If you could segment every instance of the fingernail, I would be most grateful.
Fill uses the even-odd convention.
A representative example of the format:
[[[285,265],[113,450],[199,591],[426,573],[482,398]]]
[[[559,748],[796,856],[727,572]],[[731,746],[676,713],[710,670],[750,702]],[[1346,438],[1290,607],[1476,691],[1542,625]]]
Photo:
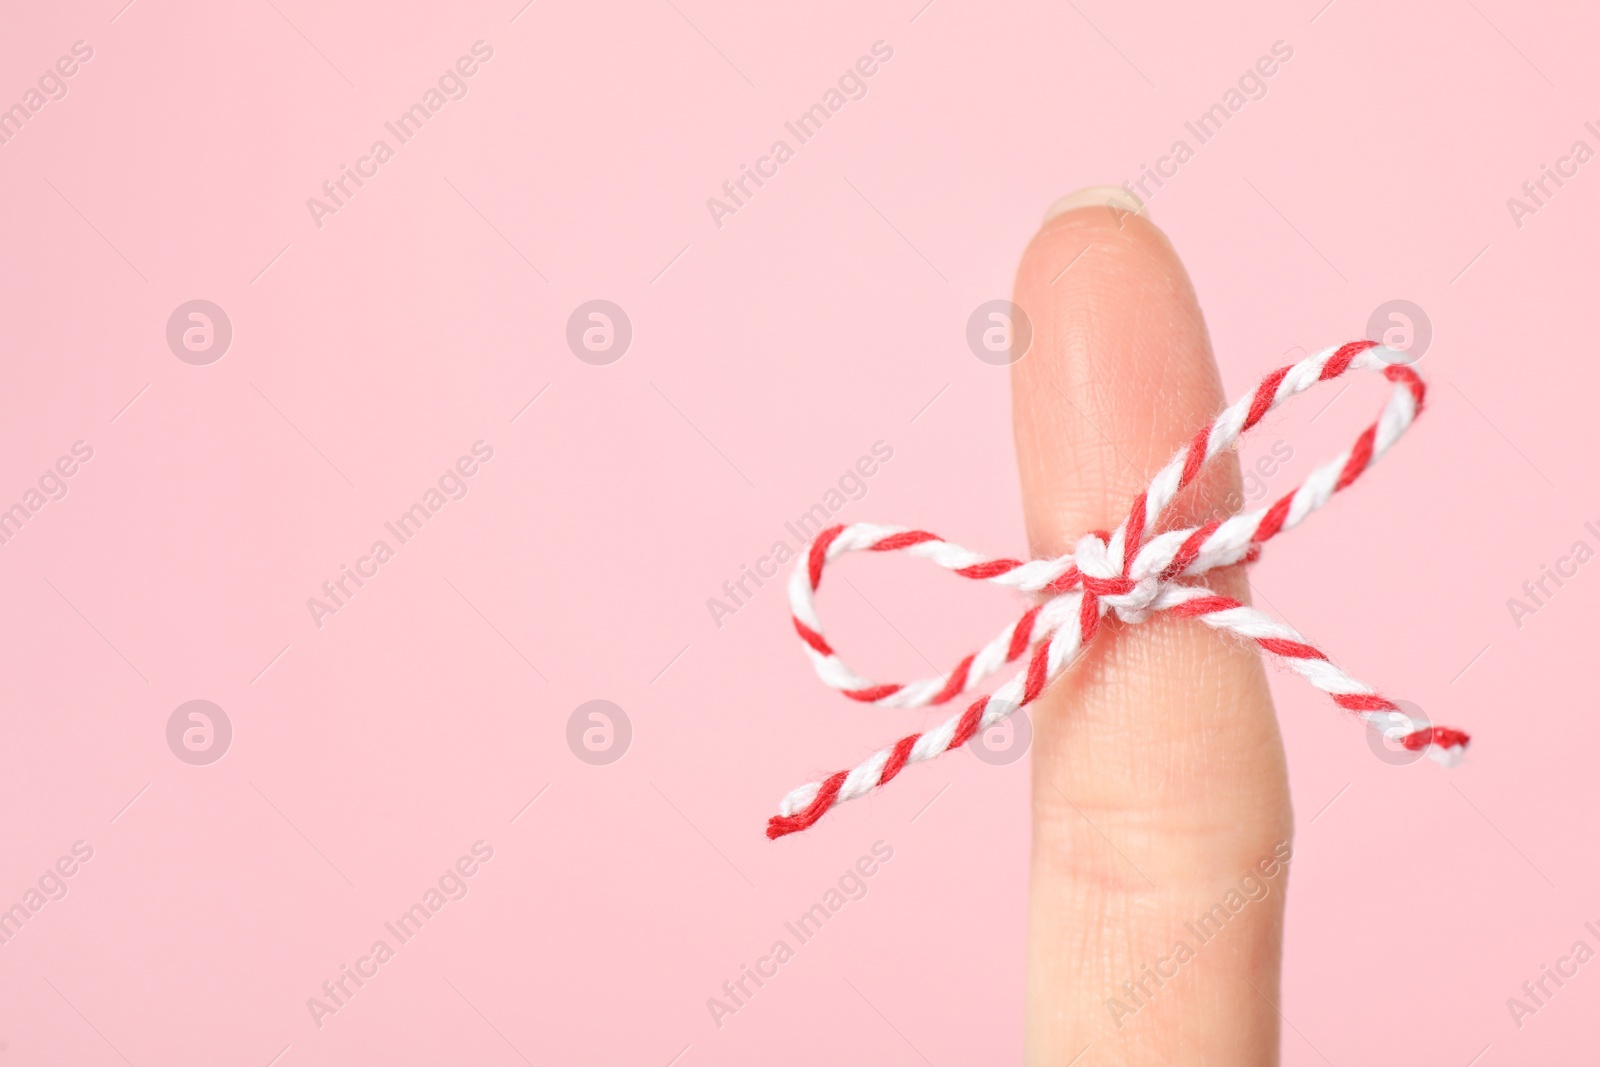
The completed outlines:
[[[1143,214],[1149,217],[1141,200],[1125,188],[1118,186],[1095,186],[1080,190],[1055,201],[1046,212],[1044,220],[1046,222],[1068,211],[1085,207],[1108,207],[1117,212]]]

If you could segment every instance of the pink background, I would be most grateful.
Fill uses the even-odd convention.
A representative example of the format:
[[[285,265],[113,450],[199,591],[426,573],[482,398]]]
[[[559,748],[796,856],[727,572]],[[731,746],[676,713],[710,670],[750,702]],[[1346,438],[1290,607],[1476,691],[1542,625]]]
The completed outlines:
[[[1045,206],[1076,188],[1134,177],[1279,39],[1295,56],[1153,199],[1152,213],[1187,258],[1232,396],[1295,353],[1360,336],[1374,307],[1403,297],[1429,315],[1431,407],[1412,435],[1351,495],[1278,544],[1253,572],[1259,598],[1366,679],[1475,735],[1464,767],[1388,766],[1318,693],[1275,673],[1299,817],[1283,995],[1285,1063],[1550,1064],[1593,1050],[1600,962],[1517,1029],[1504,1002],[1600,919],[1593,821],[1595,563],[1518,629],[1505,602],[1599,520],[1591,314],[1600,163],[1592,163],[1519,228],[1504,203],[1597,120],[1592,16],[1507,3],[1152,5],[825,4],[776,8],[713,2],[370,4],[94,0],[0,12],[0,105],[10,106],[78,39],[95,54],[0,152],[0,504],[10,506],[81,439],[95,454],[0,552],[0,661],[6,709],[0,759],[0,906],[10,906],[80,839],[94,855],[0,952],[0,1064],[488,1064],[1007,1063],[1021,1055],[1028,770],[955,753],[776,845],[760,832],[780,795],[819,771],[846,765],[926,717],[852,706],[813,679],[772,584],[718,629],[705,606],[879,439],[895,452],[840,518],[918,524],[996,554],[1024,550],[1004,370],[976,360],[963,335],[972,308],[1001,296]],[[821,599],[836,644],[868,674],[901,678],[952,662],[1013,615],[1017,603],[901,560],[851,562]],[[717,1028],[705,1005],[879,839],[895,858],[741,1010]],[[494,50],[466,87],[319,229],[304,204],[479,39]],[[894,58],[734,216],[715,226],[704,203],[881,39]],[[494,458],[320,630],[305,605],[479,439]],[[494,859],[320,1029],[305,1004],[480,839]],[[1327,388],[1262,427],[1250,449],[1288,441],[1297,458],[1271,485],[1284,490],[1370,418],[1383,389],[1364,380],[1336,401]],[[564,342],[568,315],[596,297],[624,307],[635,336],[620,362],[581,363]],[[164,340],[172,309],[198,297],[225,309],[235,336],[220,362],[182,363]],[[620,762],[591,767],[567,748],[567,717],[592,698],[625,708],[634,738]],[[193,698],[221,705],[235,734],[221,761],[192,767],[167,748],[167,717]]]

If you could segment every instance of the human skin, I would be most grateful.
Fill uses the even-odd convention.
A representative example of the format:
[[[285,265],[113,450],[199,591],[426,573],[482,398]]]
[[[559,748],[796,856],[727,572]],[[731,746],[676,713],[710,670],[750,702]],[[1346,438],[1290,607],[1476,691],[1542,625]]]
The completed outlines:
[[[1280,965],[1287,868],[1264,880],[1271,890],[1233,915],[1221,934],[1201,946],[1184,925],[1210,909],[1293,834],[1283,746],[1258,652],[1191,620],[1154,617],[1134,627],[1110,621],[1075,665],[1034,704],[1032,823],[1025,1059],[1029,1065],[1174,1064],[1243,1067],[1278,1063]],[[1012,368],[1014,430],[1028,534],[1036,557],[1066,554],[1087,531],[1115,529],[1152,475],[1226,404],[1201,311],[1186,272],[1168,239],[1117,190],[1096,189],[1060,201],[1021,257],[1013,298],[1034,323],[1033,345]],[[1240,498],[1237,458],[1227,453],[1213,460],[1198,483],[1179,496],[1163,525],[1197,525]],[[1107,1006],[1113,997],[1134,1008],[1122,985],[1143,975],[1182,938],[1196,953],[1129,1015]],[[1206,574],[1210,588],[1248,603],[1242,567]]]

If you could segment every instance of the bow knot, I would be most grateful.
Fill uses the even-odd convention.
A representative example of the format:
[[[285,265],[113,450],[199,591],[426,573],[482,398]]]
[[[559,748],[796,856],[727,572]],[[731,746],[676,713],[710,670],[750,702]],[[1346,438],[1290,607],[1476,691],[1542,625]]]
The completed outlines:
[[[857,523],[823,530],[797,563],[789,582],[792,620],[821,679],[853,700],[891,708],[943,704],[1009,664],[1027,660],[1010,680],[933,729],[904,737],[856,766],[791,790],[767,824],[770,839],[806,829],[837,804],[863,795],[895,778],[909,763],[936,758],[1031,703],[1078,658],[1108,611],[1132,625],[1159,613],[1188,618],[1258,645],[1384,736],[1449,766],[1460,759],[1470,738],[1460,730],[1414,722],[1398,705],[1340,669],[1293,628],[1192,580],[1212,569],[1257,559],[1262,543],[1302,522],[1378,460],[1408,428],[1422,408],[1426,389],[1400,353],[1365,340],[1326,350],[1269,374],[1254,391],[1221,413],[1169,461],[1133,503],[1124,522],[1113,533],[1090,533],[1079,540],[1071,554],[1052,560],[989,559],[924,531]],[[828,644],[813,601],[826,564],[844,554],[859,551],[902,551],[934,562],[962,576],[1048,597],[943,676],[905,684],[877,684],[854,675]],[[1381,414],[1345,452],[1310,473],[1305,482],[1266,508],[1192,528],[1155,532],[1166,509],[1212,458],[1235,447],[1241,436],[1281,403],[1352,368],[1380,373],[1395,386]]]
[[[1136,624],[1148,617],[1150,605],[1155,601],[1164,583],[1160,577],[1152,575],[1138,581],[1128,576],[1128,564],[1114,557],[1108,535],[1096,531],[1081,538],[1074,548],[1072,559],[1079,572],[1086,602],[1091,602],[1101,616],[1109,609],[1127,623]],[[1118,546],[1117,556],[1127,555],[1124,549]]]

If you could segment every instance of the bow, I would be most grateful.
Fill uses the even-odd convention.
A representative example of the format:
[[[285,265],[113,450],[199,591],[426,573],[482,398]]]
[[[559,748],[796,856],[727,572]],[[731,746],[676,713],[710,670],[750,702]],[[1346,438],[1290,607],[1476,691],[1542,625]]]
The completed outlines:
[[[856,766],[796,788],[783,798],[766,831],[773,839],[808,828],[835,805],[861,796],[893,780],[910,763],[933,759],[1030,704],[1083,653],[1108,612],[1133,625],[1159,613],[1188,618],[1255,643],[1384,735],[1447,766],[1457,763],[1470,739],[1462,730],[1416,723],[1393,702],[1339,668],[1292,627],[1192,580],[1211,570],[1257,559],[1262,543],[1302,522],[1378,460],[1410,426],[1424,405],[1425,385],[1399,352],[1362,340],[1326,350],[1270,373],[1253,392],[1222,412],[1173,457],[1132,504],[1127,518],[1114,532],[1085,534],[1069,554],[1046,560],[991,559],[921,530],[871,524],[838,525],[821,532],[797,562],[789,586],[793,623],[820,678],[853,700],[886,707],[910,708],[945,703],[1002,668],[1026,658],[1026,666],[1002,685],[930,731],[907,735]],[[1046,598],[943,676],[902,684],[877,684],[859,677],[839,658],[826,639],[813,601],[825,567],[845,553],[903,551],[965,576]],[[1345,452],[1318,468],[1296,489],[1264,508],[1191,528],[1156,532],[1161,517],[1177,494],[1218,454],[1229,450],[1270,411],[1319,383],[1339,377],[1353,368],[1381,374],[1396,386],[1379,416]]]

